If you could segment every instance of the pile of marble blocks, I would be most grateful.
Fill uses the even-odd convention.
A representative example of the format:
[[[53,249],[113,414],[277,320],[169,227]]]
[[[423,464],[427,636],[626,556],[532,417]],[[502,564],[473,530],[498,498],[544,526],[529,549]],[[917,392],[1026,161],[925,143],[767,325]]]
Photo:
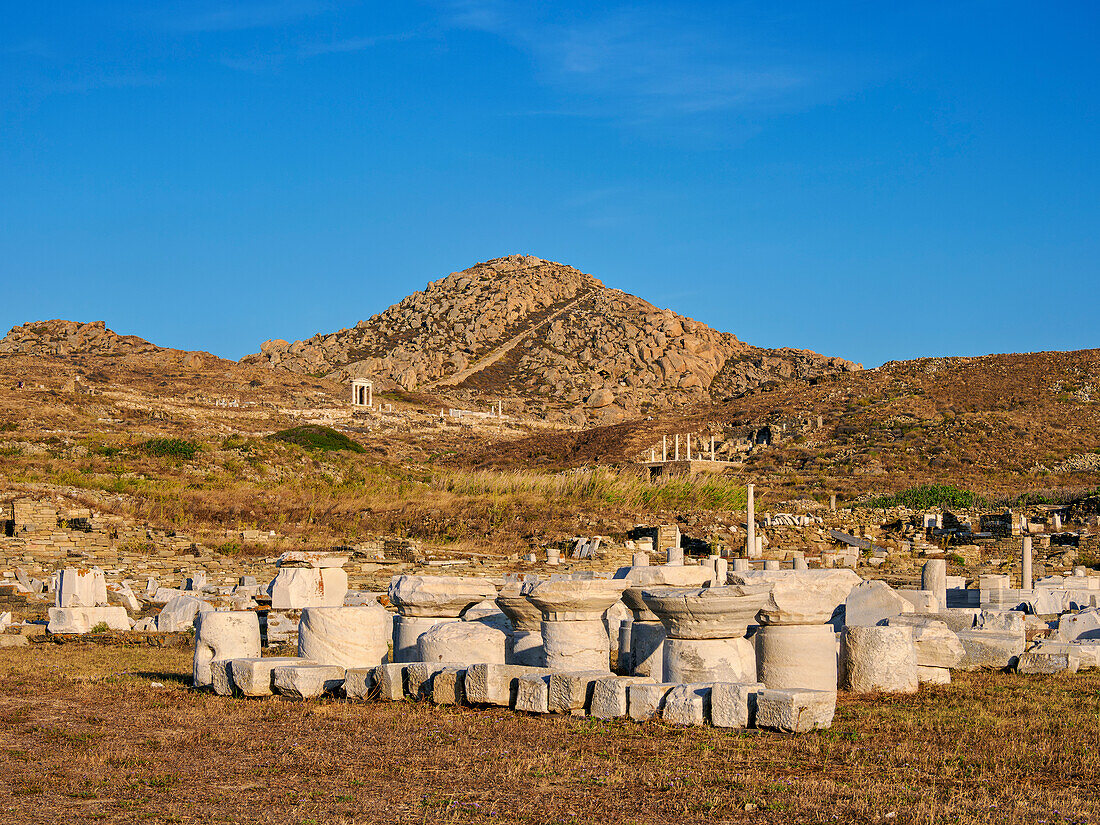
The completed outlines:
[[[47,632],[54,634],[84,634],[100,626],[113,630],[127,631],[131,629],[131,624],[126,608],[120,605],[113,606],[108,604],[108,589],[103,571],[97,568],[87,569],[69,567],[59,571],[55,585],[55,606],[48,608]]]

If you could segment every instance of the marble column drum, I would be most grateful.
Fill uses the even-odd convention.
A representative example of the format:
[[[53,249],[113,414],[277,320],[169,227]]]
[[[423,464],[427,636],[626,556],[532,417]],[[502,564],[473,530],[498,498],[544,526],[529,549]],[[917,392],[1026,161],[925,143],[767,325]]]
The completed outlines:
[[[542,619],[540,624],[547,668],[564,671],[610,671],[610,642],[602,614],[619,600],[628,583],[622,580],[606,579],[556,580],[538,583],[526,594],[529,601],[541,611]]]
[[[756,664],[753,644],[745,638],[748,625],[767,598],[770,588],[766,585],[736,585],[731,586],[696,588],[652,588],[642,590],[642,598],[648,608],[659,617],[667,633],[663,648],[663,681],[668,682],[688,683],[705,682],[743,682],[756,680]]]

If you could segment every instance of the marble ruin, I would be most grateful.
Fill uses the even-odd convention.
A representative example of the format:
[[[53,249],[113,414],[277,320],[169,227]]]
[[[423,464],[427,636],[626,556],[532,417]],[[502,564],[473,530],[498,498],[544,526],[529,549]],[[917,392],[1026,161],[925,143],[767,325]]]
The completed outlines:
[[[1081,566],[1052,570],[1049,561],[1067,527],[1062,518],[1040,522],[1012,513],[981,516],[979,530],[947,513],[911,514],[893,538],[860,528],[829,529],[835,544],[818,552],[776,549],[775,538],[782,529],[825,532],[810,515],[757,514],[750,484],[742,547],[693,547],[675,523],[647,529],[626,544],[629,565],[600,571],[608,537],[580,537],[546,549],[545,568],[516,571],[477,576],[393,575],[385,592],[356,589],[348,583],[349,552],[286,552],[272,559],[274,576],[243,575],[231,586],[208,581],[206,569],[191,569],[177,588],[92,566],[60,565],[37,579],[20,569],[5,586],[12,592],[51,599],[45,631],[54,636],[109,631],[194,634],[193,685],[226,696],[310,698],[339,695],[355,701],[411,699],[439,704],[508,707],[523,713],[558,713],[732,728],[757,727],[796,733],[830,725],[838,691],[911,694],[925,685],[948,685],[954,671],[987,669],[1024,674],[1070,673],[1100,665],[1100,576]],[[965,578],[949,575],[949,553],[965,553],[974,540],[984,540],[1006,559],[998,571]],[[908,586],[893,586],[869,574],[895,555],[924,560]],[[51,528],[49,513],[24,504],[12,509],[27,532]],[[0,613],[7,635],[18,624]]]

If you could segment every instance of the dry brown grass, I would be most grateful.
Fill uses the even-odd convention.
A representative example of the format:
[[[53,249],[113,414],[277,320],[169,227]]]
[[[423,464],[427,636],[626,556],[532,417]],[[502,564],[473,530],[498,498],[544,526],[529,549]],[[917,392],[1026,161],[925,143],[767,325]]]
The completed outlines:
[[[835,724],[829,732],[801,736],[519,715],[504,711],[400,704],[227,699],[188,690],[189,655],[181,650],[47,645],[5,652],[0,669],[0,822],[135,822],[423,823],[490,822],[1001,823],[1011,825],[1100,821],[1100,674],[1047,678],[995,674],[961,675],[954,685],[900,698],[842,696]]]

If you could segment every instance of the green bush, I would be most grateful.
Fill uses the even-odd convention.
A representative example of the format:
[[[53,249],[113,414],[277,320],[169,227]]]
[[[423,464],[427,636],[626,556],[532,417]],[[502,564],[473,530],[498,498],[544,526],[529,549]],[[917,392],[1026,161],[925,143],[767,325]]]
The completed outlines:
[[[364,453],[366,448],[346,435],[331,428],[318,425],[304,425],[276,432],[266,437],[270,439],[295,444],[306,448],[327,451],[336,451],[345,450],[358,453]]]
[[[922,485],[890,495],[877,497],[859,503],[858,506],[875,508],[906,507],[917,510],[922,510],[937,507],[944,509],[962,509],[985,505],[984,500],[972,492],[949,485]]]
[[[175,458],[186,460],[192,460],[200,448],[197,444],[183,439],[173,438],[155,438],[147,441],[142,445],[142,450],[150,456]]]
[[[110,629],[107,623],[102,621],[93,626],[90,630],[91,633],[104,633],[109,632]]]

